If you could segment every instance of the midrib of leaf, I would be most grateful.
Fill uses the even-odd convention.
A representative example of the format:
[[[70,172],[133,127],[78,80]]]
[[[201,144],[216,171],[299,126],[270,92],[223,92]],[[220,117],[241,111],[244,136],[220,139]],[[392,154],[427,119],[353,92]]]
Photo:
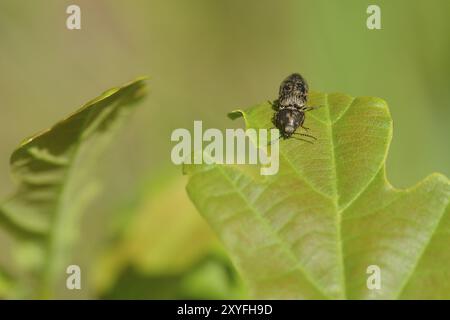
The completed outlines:
[[[327,112],[328,121],[323,121],[313,116],[315,120],[324,124],[328,127],[330,137],[331,145],[330,151],[334,178],[332,179],[334,183],[333,187],[334,191],[334,197],[331,197],[321,191],[317,190],[306,178],[302,176],[300,172],[281,148],[280,149],[280,153],[299,178],[303,181],[314,191],[318,193],[325,198],[332,200],[335,209],[336,219],[336,234],[338,238],[336,242],[337,246],[337,251],[339,258],[338,262],[340,266],[341,273],[340,274],[342,295],[345,300],[347,296],[346,291],[345,268],[343,250],[342,232],[341,227],[343,210],[339,210],[338,199],[338,192],[337,171],[335,153],[335,143],[333,131],[333,125],[339,121],[351,107],[355,101],[354,97],[350,102],[345,109],[334,122],[331,121],[331,117],[328,99],[329,94],[325,94],[325,101]],[[359,197],[357,196],[352,202]],[[371,181],[367,184],[370,185]]]
[[[371,185],[382,168],[383,168],[387,158],[387,152],[385,153],[378,169],[365,186],[360,189],[355,195],[344,207],[340,208],[339,204],[338,185],[338,179],[336,162],[335,151],[335,141],[333,131],[333,126],[341,120],[357,99],[353,97],[352,99],[345,109],[333,122],[331,118],[329,103],[329,94],[325,94],[325,98],[327,111],[328,121],[327,123],[323,122],[329,126],[330,134],[332,160],[334,171],[334,183],[335,197],[332,198],[336,210],[337,226],[337,233],[338,237],[337,241],[338,253],[340,257],[341,280],[342,290],[345,299],[348,297],[347,290],[344,257],[344,244],[342,240],[342,217],[346,209],[350,207]],[[387,149],[389,148],[392,132],[392,126],[389,131],[389,135]]]
[[[271,234],[279,244],[281,248],[288,258],[294,262],[295,269],[300,269],[304,276],[317,291],[323,296],[328,299],[329,299],[328,295],[324,292],[320,285],[318,285],[310,275],[302,268],[297,258],[293,253],[292,249],[288,243],[281,238],[273,228],[269,222],[267,222],[263,215],[260,215],[257,210],[253,205],[235,184],[224,171],[222,166],[216,166],[221,174],[227,180],[238,195],[246,204],[247,206],[254,215],[262,224],[269,234]]]
[[[46,263],[41,291],[41,295],[45,297],[51,296],[52,294],[54,282],[58,271],[58,262],[60,259],[62,253],[61,251],[66,243],[61,237],[61,232],[68,217],[61,208],[62,206],[62,200],[66,198],[65,194],[68,184],[71,179],[72,173],[74,169],[74,164],[81,146],[82,138],[88,123],[92,116],[92,105],[88,114],[84,120],[81,128],[80,133],[74,146],[71,157],[67,165],[67,170],[60,188],[56,207],[54,212],[49,235],[47,256]],[[112,111],[114,105],[107,107]]]
[[[333,124],[331,120],[330,108],[329,107],[328,94],[326,94],[325,99],[328,119],[328,123],[330,135],[331,147],[331,157],[332,163],[334,176],[332,180],[334,181],[334,189],[335,195],[333,199],[333,202],[336,214],[337,234],[338,238],[336,242],[339,259],[340,268],[341,272],[340,276],[341,282],[341,289],[344,300],[347,296],[346,291],[345,268],[344,260],[343,255],[343,247],[342,236],[341,223],[342,219],[341,214],[338,209],[338,204],[339,200],[338,195],[338,179],[336,163],[335,152],[335,143],[333,131]],[[340,119],[351,106],[352,101],[339,118]]]

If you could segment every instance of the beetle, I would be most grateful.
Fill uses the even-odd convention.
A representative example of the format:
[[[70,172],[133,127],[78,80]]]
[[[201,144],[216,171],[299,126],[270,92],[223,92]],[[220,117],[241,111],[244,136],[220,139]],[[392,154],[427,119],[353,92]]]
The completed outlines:
[[[312,139],[316,140],[317,138],[311,135],[302,133],[296,133],[297,128],[310,129],[303,126],[305,119],[305,112],[319,108],[315,107],[306,106],[308,95],[308,85],[305,79],[298,73],[293,73],[285,79],[282,82],[279,89],[279,97],[272,105],[275,111],[272,121],[275,127],[279,129],[280,135],[283,139],[287,139],[295,135],[312,138]],[[299,139],[310,143],[314,143],[308,140],[299,138]]]

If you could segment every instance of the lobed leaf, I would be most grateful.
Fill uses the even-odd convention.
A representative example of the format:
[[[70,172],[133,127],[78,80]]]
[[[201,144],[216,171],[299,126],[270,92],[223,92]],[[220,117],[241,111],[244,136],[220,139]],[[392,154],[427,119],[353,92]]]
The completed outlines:
[[[379,98],[367,97],[354,98],[344,94],[311,93],[310,104],[324,107],[307,113],[305,125],[319,139],[313,145],[293,139],[280,141],[280,171],[274,176],[256,176],[250,166],[214,165],[189,165],[184,168],[189,177],[187,188],[190,198],[222,240],[253,293],[257,298],[298,299],[422,299],[450,298],[450,249],[450,216],[448,206],[450,194],[450,183],[444,175],[432,174],[410,189],[397,190],[386,181],[385,162],[392,135],[392,123],[387,104]],[[247,128],[270,128],[273,111],[267,102],[244,111],[236,111],[233,116],[243,115]],[[377,265],[381,271],[381,289],[369,290],[367,284],[367,267]]]

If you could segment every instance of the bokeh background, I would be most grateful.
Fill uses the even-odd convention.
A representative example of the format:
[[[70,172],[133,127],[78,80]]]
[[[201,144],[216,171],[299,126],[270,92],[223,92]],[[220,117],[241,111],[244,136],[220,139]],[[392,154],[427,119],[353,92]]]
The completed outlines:
[[[301,72],[315,91],[343,92],[356,96],[368,95],[381,97],[388,102],[394,122],[394,135],[387,162],[388,177],[395,187],[408,187],[435,170],[450,176],[449,124],[450,114],[450,0],[415,1],[407,0],[372,1],[356,0],[189,0],[70,0],[0,0],[0,196],[4,198],[15,189],[9,174],[9,155],[22,139],[49,126],[103,91],[141,75],[149,75],[150,94],[104,156],[99,172],[104,183],[103,194],[84,216],[80,231],[81,237],[71,262],[80,265],[83,271],[83,291],[60,290],[57,296],[65,298],[239,298],[247,296],[244,284],[236,273],[222,246],[190,203],[184,191],[186,181],[179,168],[170,162],[170,134],[176,127],[192,128],[193,120],[204,120],[204,126],[221,128],[243,126],[229,120],[225,113],[238,107],[247,107],[276,97],[279,82],[291,72]],[[15,268],[12,262],[19,253],[12,248],[13,240],[0,229],[0,264],[14,274]],[[66,30],[66,9],[69,4],[79,4],[82,15],[82,30]],[[366,25],[368,4],[381,6],[382,30],[367,30]]]

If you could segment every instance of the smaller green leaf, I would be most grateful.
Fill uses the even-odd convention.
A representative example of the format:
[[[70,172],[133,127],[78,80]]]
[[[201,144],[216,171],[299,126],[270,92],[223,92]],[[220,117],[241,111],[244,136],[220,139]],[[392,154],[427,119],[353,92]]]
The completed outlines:
[[[214,233],[195,209],[185,192],[186,177],[179,177],[174,180],[165,174],[163,180],[153,176],[150,184],[146,186],[133,206],[120,213],[130,219],[120,234],[115,235],[116,241],[107,248],[95,265],[92,278],[98,296],[104,298],[175,299],[186,298],[193,299],[241,297],[241,282]]]
[[[158,190],[151,188],[145,191],[135,206],[125,211],[125,215],[132,218],[113,245],[109,247],[99,259],[95,269],[95,286],[99,292],[105,291],[108,287],[112,285],[123,269],[130,265],[143,274],[149,275],[156,275],[181,273],[189,268],[213,249],[219,246],[219,242],[210,228],[198,214],[184,191],[185,179],[178,179],[174,181],[166,177],[164,182],[159,181]]]
[[[245,290],[234,269],[230,268],[229,260],[217,255],[212,254],[204,257],[185,270],[181,272],[158,274],[149,274],[130,266],[122,271],[114,285],[100,295],[101,299],[241,299],[245,297]]]
[[[92,171],[98,161],[99,154],[114,136],[113,134],[124,121],[133,109],[136,102],[143,98],[145,85],[142,77],[123,86],[111,89],[87,103],[80,109],[51,128],[24,141],[13,153],[10,159],[12,174],[18,185],[17,192],[0,206],[0,223],[21,239],[24,244],[21,251],[27,268],[41,275],[41,293],[44,297],[51,295],[56,280],[65,274],[65,262],[70,253],[70,247],[76,236],[78,221],[83,210],[96,193],[98,186]]]

